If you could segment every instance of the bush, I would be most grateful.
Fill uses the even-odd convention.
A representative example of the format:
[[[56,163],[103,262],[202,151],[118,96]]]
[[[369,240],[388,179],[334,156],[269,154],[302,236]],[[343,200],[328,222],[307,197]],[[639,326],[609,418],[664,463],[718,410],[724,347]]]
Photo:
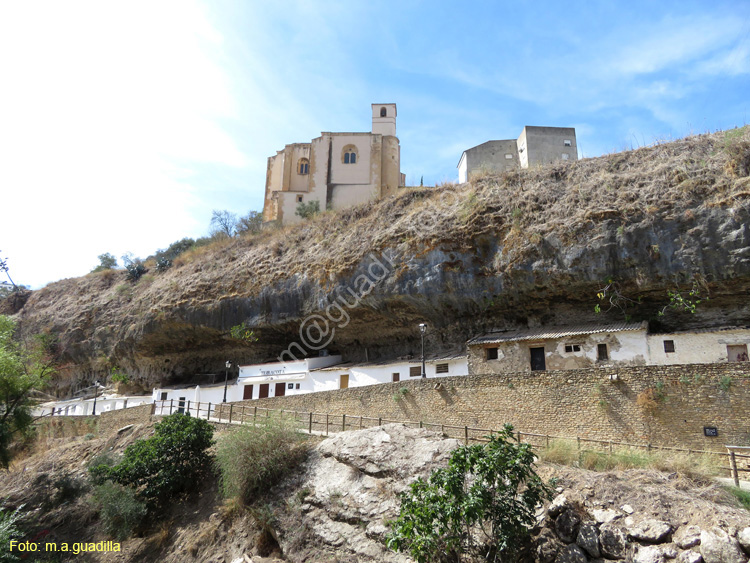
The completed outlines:
[[[138,499],[135,490],[110,482],[106,482],[96,487],[94,491],[94,499],[100,508],[100,517],[106,533],[118,540],[122,541],[130,537],[146,515],[147,511],[146,504]]]
[[[155,425],[155,431],[152,437],[132,443],[125,451],[122,460],[112,467],[102,463],[90,466],[89,470],[95,483],[102,483],[107,480],[134,488],[140,497],[144,499],[150,508],[161,506],[175,495],[192,489],[210,466],[210,458],[207,449],[212,445],[213,427],[205,420],[178,413],[166,417],[159,423]]]
[[[543,483],[532,467],[535,457],[530,445],[514,442],[511,425],[506,425],[502,432],[492,436],[487,444],[459,447],[453,452],[447,468],[435,469],[427,481],[421,478],[401,495],[402,504],[399,517],[392,525],[392,532],[388,535],[387,544],[391,549],[406,551],[420,563],[460,559],[461,554],[483,555],[489,560],[497,559],[514,561],[535,520],[535,509],[544,500],[553,497],[551,488]]]
[[[295,214],[300,217],[304,219],[308,219],[312,217],[316,214],[320,212],[320,205],[318,200],[314,200],[307,203],[299,203],[296,209]]]
[[[301,462],[306,455],[306,449],[302,442],[305,436],[299,433],[289,421],[270,419],[265,419],[256,426],[242,426],[225,435],[220,441],[217,448],[217,464],[220,470],[221,489],[224,497],[237,497],[247,503],[278,482],[290,470]]]
[[[113,269],[117,267],[117,260],[111,253],[105,253],[98,256],[99,261],[100,259],[100,264],[95,267],[91,272],[94,273]]]
[[[7,563],[20,561],[20,558],[10,551],[10,541],[13,539],[20,540],[22,535],[16,524],[21,519],[20,511],[22,506],[11,512],[4,512],[0,509],[0,563]]]

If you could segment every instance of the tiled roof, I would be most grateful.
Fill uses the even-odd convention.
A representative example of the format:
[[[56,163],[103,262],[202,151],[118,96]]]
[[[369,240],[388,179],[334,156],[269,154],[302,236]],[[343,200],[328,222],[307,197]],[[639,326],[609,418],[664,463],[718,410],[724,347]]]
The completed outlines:
[[[561,327],[542,327],[534,329],[495,332],[476,337],[468,341],[468,345],[488,344],[505,342],[535,340],[546,340],[564,338],[574,336],[602,333],[645,330],[648,326],[645,321],[641,323],[618,323],[602,325],[590,324]]]

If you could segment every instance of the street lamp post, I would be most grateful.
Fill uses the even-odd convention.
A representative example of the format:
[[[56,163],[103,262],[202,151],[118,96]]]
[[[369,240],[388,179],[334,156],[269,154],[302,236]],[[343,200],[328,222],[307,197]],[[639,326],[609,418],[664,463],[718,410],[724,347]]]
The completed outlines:
[[[99,387],[100,381],[96,380],[94,385],[95,387],[95,394],[93,406],[93,415],[96,415],[96,406],[98,390],[98,385]]]
[[[421,377],[426,379],[425,358],[425,354],[424,339],[426,331],[426,324],[422,322],[419,326],[421,334],[421,358],[422,362]]]
[[[226,361],[225,368],[226,366],[225,375],[225,380],[224,393],[223,402],[226,403],[227,401],[227,388],[228,376],[228,372],[232,365],[231,361]]]

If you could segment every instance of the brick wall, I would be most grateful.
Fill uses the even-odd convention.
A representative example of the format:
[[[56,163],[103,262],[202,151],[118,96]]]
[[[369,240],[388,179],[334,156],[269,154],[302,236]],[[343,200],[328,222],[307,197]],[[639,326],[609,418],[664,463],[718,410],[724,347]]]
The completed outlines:
[[[99,426],[100,436],[107,436],[113,434],[119,429],[130,424],[146,424],[151,421],[153,412],[154,404],[147,404],[121,409],[102,412],[100,416]]]
[[[153,403],[129,408],[107,411],[95,416],[65,416],[61,415],[44,417],[36,423],[37,432],[40,437],[53,438],[67,438],[85,435],[91,433],[103,437],[109,436],[121,428],[130,424],[146,424],[152,420]]]
[[[94,416],[55,416],[42,418],[35,425],[37,437],[41,439],[48,438],[69,438],[91,434],[98,435],[98,417]]]
[[[237,404],[277,409],[366,416],[485,428],[498,428],[509,422],[522,432],[642,443],[724,451],[724,444],[750,445],[750,363],[727,363],[671,366],[648,366],[586,369],[422,379],[301,395],[246,401]],[[717,427],[718,437],[704,437],[704,426]],[[637,401],[649,389],[653,390],[652,401]],[[609,379],[616,373],[617,381]],[[439,381],[441,389],[434,388]]]

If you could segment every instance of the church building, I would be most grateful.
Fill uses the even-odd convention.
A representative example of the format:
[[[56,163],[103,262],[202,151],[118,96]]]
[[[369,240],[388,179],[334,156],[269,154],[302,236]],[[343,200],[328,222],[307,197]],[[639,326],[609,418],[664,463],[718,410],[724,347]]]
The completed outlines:
[[[321,211],[328,209],[340,209],[394,194],[404,182],[400,169],[400,147],[396,132],[396,103],[372,104],[372,131],[359,133],[325,132],[310,142],[289,144],[268,159],[263,216],[264,222],[275,221],[285,224],[297,222],[302,218],[295,213],[299,204],[308,204],[317,201]]]

